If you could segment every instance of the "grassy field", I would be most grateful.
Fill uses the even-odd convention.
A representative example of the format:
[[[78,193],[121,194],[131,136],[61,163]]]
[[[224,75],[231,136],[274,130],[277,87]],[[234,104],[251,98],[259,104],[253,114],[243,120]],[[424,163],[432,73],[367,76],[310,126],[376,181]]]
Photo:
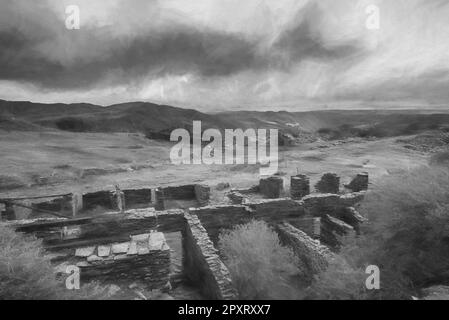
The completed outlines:
[[[60,131],[42,132],[26,132],[20,131],[0,132],[0,196],[18,195],[23,196],[66,192],[108,189],[119,183],[120,187],[141,186],[158,186],[204,182],[212,186],[222,182],[228,182],[234,187],[245,187],[255,184],[259,178],[258,166],[244,165],[183,165],[177,166],[170,163],[169,154],[172,145],[168,142],[149,140],[140,134],[130,133],[73,133]],[[368,171],[374,183],[383,175],[402,171],[424,164],[428,161],[428,154],[405,148],[403,143],[397,142],[397,137],[384,139],[368,140],[355,139],[342,142],[330,142],[320,141],[299,146],[281,148],[279,154],[279,171],[287,176],[300,172],[311,176],[313,184],[324,172],[334,172],[341,175],[343,184],[359,171]]]

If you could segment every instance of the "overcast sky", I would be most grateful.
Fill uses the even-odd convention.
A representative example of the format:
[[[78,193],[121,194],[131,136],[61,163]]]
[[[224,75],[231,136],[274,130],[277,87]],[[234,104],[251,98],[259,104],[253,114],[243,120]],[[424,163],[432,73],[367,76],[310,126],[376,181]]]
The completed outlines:
[[[447,105],[449,100],[449,0],[177,0],[0,0],[0,99],[42,102],[88,102],[106,105],[128,101],[148,101],[213,111],[236,109],[279,109],[298,110],[327,107],[376,107]],[[80,30],[67,30],[65,9],[67,5],[78,5],[80,9]],[[379,8],[379,29],[373,28],[373,13],[365,11],[374,5]]]

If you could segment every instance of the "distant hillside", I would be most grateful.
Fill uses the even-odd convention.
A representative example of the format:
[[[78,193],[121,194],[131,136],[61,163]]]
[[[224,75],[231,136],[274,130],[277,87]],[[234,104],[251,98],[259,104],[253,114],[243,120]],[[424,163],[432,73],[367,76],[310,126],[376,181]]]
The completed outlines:
[[[141,132],[155,138],[167,138],[172,129],[179,128],[190,129],[194,120],[202,120],[203,129],[212,128],[224,129],[244,128],[279,128],[283,133],[295,136],[308,133],[317,133],[331,139],[336,139],[351,136],[392,136],[410,134],[431,129],[449,128],[449,113],[412,110],[390,111],[363,110],[291,112],[265,112],[243,111],[208,114],[191,109],[186,109],[144,102],[135,102],[112,105],[105,107],[89,104],[46,104],[26,102],[15,102],[0,100],[0,129],[30,131],[44,128],[69,131],[88,132]]]

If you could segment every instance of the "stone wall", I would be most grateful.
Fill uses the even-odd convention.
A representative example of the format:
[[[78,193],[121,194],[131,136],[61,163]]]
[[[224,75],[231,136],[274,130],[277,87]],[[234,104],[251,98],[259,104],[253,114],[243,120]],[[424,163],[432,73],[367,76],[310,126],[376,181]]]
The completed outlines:
[[[369,181],[369,177],[368,173],[359,173],[348,185],[344,186],[354,192],[357,192],[364,191],[368,190]]]
[[[176,210],[156,211],[152,208],[138,209],[127,210],[125,214],[115,213],[109,213],[92,217],[80,218],[67,220],[65,219],[49,219],[42,221],[23,221],[13,224],[16,230],[20,232],[31,233],[42,239],[45,247],[50,250],[54,251],[85,246],[90,246],[99,245],[105,243],[127,241],[130,235],[134,235],[144,233],[150,230],[157,230],[161,232],[181,232],[184,228],[184,212],[181,210]]]
[[[187,279],[200,288],[203,295],[208,299],[237,299],[237,294],[235,288],[233,287],[231,278],[228,269],[220,259],[217,251],[197,216],[190,214],[185,214],[186,220],[185,229],[183,235],[184,260],[183,262],[185,275]]]
[[[169,282],[170,264],[170,249],[165,240],[163,233],[159,232],[150,233],[131,236],[129,241],[120,243],[104,244],[105,245],[79,248],[75,250],[74,258],[70,261],[80,268],[80,273],[82,281],[113,281],[116,283],[129,280],[142,280],[150,289],[160,288],[164,286]]]
[[[181,186],[173,186],[161,188],[163,192],[165,201],[166,200],[189,200],[194,199],[196,198],[195,189],[195,185],[185,185]]]
[[[248,207],[241,205],[222,205],[220,206],[212,206],[197,208],[193,208],[189,209],[189,213],[198,217],[205,228],[209,236],[215,244],[217,243],[219,234],[223,229],[230,229],[236,225],[250,222],[253,217]]]
[[[197,184],[194,188],[195,196],[200,206],[206,206],[209,204],[210,196],[210,187],[206,185]]]
[[[295,176],[291,176],[291,183],[290,190],[292,199],[299,200],[306,196],[310,194],[310,182],[309,178],[305,175],[299,175]]]
[[[72,195],[67,195],[65,196],[57,197],[53,199],[45,201],[34,203],[31,205],[33,209],[31,214],[28,218],[33,218],[34,216],[38,216],[45,215],[41,210],[49,211],[58,213],[69,216],[72,215]]]
[[[276,199],[280,197],[283,190],[283,181],[282,177],[272,176],[273,177],[263,178],[265,179],[260,179],[259,186],[260,193],[264,196],[269,199]]]
[[[337,218],[333,217],[329,215],[326,215],[321,218],[321,233],[320,240],[325,244],[334,250],[338,250],[339,249],[344,238],[355,238],[356,233],[354,228],[343,221]]]
[[[162,188],[157,188],[155,191],[155,204],[154,206],[156,210],[160,211],[165,210],[165,199],[164,192]]]
[[[232,190],[226,194],[229,199],[230,199],[233,204],[235,204],[239,205],[244,203],[246,199],[244,195],[238,191]]]
[[[114,197],[111,191],[97,191],[99,192],[87,193],[83,194],[83,210],[87,210],[85,211],[97,209],[99,207],[106,209],[111,210],[115,208],[115,202]]]
[[[354,207],[347,207],[339,211],[336,216],[339,219],[353,227],[355,231],[359,234],[360,230],[360,226],[367,221]]]
[[[316,274],[325,271],[334,255],[326,246],[321,245],[319,241],[311,238],[307,234],[288,223],[285,223],[278,225],[277,229],[280,239],[284,245],[291,247],[297,257],[298,257],[305,268],[306,274],[310,274],[311,277]]]
[[[150,206],[152,201],[151,194],[151,189],[149,188],[146,188],[142,189],[128,189],[122,190],[125,196],[126,207],[131,208],[135,206],[144,206],[148,207]]]

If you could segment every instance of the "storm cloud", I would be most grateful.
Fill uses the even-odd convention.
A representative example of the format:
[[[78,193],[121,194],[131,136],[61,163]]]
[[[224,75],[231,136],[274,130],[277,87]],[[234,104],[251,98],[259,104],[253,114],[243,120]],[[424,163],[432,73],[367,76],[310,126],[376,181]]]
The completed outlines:
[[[44,87],[59,89],[87,88],[99,84],[107,85],[139,81],[144,77],[156,78],[167,75],[178,75],[193,73],[205,77],[224,77],[247,70],[261,70],[283,68],[304,59],[336,59],[345,57],[358,50],[351,44],[327,47],[320,37],[312,32],[311,20],[299,20],[289,29],[282,32],[270,48],[263,48],[263,39],[250,38],[242,34],[218,31],[205,27],[201,28],[193,26],[173,23],[158,30],[148,29],[134,35],[116,36],[112,29],[116,26],[102,27],[87,26],[75,31],[64,30],[64,25],[54,12],[47,8],[40,6],[28,13],[45,20],[45,24],[40,25],[26,16],[17,21],[11,20],[9,26],[0,30],[0,79],[28,82]],[[18,9],[12,1],[2,5],[2,12],[12,12]],[[5,15],[4,19],[17,19],[16,15]],[[314,6],[303,10],[318,12]]]
[[[1,0],[0,5],[0,98],[49,102],[89,102],[107,104],[132,100],[146,100],[209,109],[243,106],[250,108],[279,105],[300,109],[305,105],[330,104],[343,101],[402,100],[418,100],[424,103],[445,103],[449,98],[446,93],[449,65],[447,61],[449,26],[446,18],[449,13],[447,1],[435,0],[386,1],[344,0],[338,3],[328,0],[266,0],[230,1],[198,0],[193,1],[123,0],[72,1],[60,0],[31,1],[23,0]],[[69,4],[80,5],[81,27],[78,31],[65,28],[65,7]],[[366,30],[366,7],[373,4],[380,8],[381,30]]]

